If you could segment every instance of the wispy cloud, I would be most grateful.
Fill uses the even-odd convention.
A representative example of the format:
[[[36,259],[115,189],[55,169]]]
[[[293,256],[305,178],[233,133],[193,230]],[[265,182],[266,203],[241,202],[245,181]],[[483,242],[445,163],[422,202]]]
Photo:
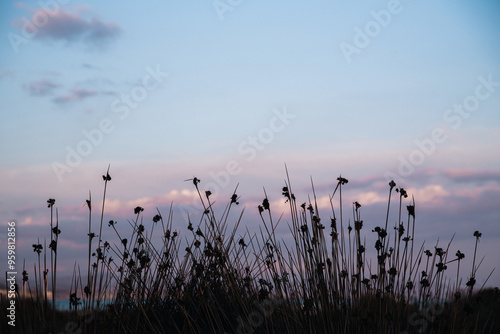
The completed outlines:
[[[1,73],[0,74],[0,80],[1,80],[7,77],[12,77],[15,73],[15,72],[10,70],[6,70]]]
[[[61,74],[61,72],[52,70],[46,70],[42,71],[38,70],[32,70],[29,72],[36,74],[36,75],[49,76],[60,76]]]
[[[83,68],[93,70],[101,70],[101,67],[97,66],[87,63],[84,63],[80,66]]]
[[[431,184],[423,187],[408,188],[407,191],[409,195],[414,197],[416,202],[420,204],[427,204],[435,206],[441,205],[443,201],[447,199],[450,194],[442,185],[436,184]]]
[[[153,210],[157,207],[162,206],[169,206],[170,204],[188,206],[192,206],[193,208],[197,208],[199,199],[198,194],[195,190],[181,189],[183,190],[172,190],[167,193],[149,197],[142,197],[125,201],[118,199],[106,199],[105,207],[107,212],[112,214],[130,216],[130,214],[135,207],[139,206]]]
[[[36,81],[33,81],[27,84],[28,85],[23,85],[23,87],[30,95],[35,96],[44,96],[52,94],[53,92],[59,85],[51,81],[47,80],[40,80]]]
[[[105,90],[92,90],[75,88],[71,90],[68,94],[61,95],[54,98],[52,102],[59,104],[63,104],[71,102],[76,102],[81,101],[90,97],[102,95],[111,95],[115,94],[114,92]]]
[[[82,43],[87,46],[102,49],[117,38],[121,34],[122,30],[118,24],[111,22],[104,22],[97,17],[88,15],[88,10],[80,10],[73,12],[69,12],[62,10],[51,12],[46,24],[39,27],[34,38],[41,40],[61,41],[70,44]],[[25,23],[21,19],[13,20],[13,26],[22,27]],[[47,13],[42,9],[34,12],[33,17],[36,17],[38,12],[42,12],[39,16],[47,16]]]
[[[500,172],[496,171],[486,171],[464,170],[449,170],[444,173],[445,177],[446,176],[457,182],[472,182],[476,183],[481,184],[489,182],[500,183]]]

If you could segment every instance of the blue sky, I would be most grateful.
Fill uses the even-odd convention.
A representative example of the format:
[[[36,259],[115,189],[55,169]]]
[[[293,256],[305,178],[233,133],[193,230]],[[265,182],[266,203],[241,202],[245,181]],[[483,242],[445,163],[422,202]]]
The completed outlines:
[[[238,183],[249,226],[254,224],[255,206],[262,197],[262,187],[275,196],[278,209],[286,162],[296,187],[308,197],[311,175],[325,199],[340,173],[350,180],[353,198],[365,206],[375,221],[381,217],[388,178],[413,191],[422,219],[420,232],[427,241],[446,240],[456,233],[457,246],[471,251],[474,230],[483,230],[482,250],[487,256],[480,274],[485,276],[496,263],[493,255],[500,240],[500,146],[500,42],[500,5],[494,1],[366,1],[362,2],[332,1],[301,2],[293,1],[151,1],[146,4],[129,1],[55,1],[3,2],[0,7],[0,99],[2,103],[0,178],[0,216],[19,222],[20,255],[35,259],[29,245],[48,232],[46,199],[56,198],[61,220],[70,227],[66,265],[69,272],[76,255],[86,244],[77,232],[85,229],[86,214],[82,205],[91,189],[94,198],[101,198],[102,175],[110,163],[113,178],[109,194],[109,219],[126,219],[138,203],[147,208],[165,207],[172,201],[186,206],[178,212],[180,222],[193,205],[191,184],[183,181],[196,174],[223,202]],[[491,277],[491,285],[500,285],[499,269]],[[68,160],[68,151],[79,155]],[[84,133],[93,134],[93,143]]]

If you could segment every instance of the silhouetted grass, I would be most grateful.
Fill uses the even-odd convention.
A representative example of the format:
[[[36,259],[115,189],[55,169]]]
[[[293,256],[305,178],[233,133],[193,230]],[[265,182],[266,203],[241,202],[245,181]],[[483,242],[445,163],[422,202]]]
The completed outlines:
[[[230,214],[239,203],[239,196],[234,191],[222,212],[215,212],[211,192],[200,189],[200,180],[196,177],[190,180],[197,192],[204,211],[201,217],[190,217],[185,230],[173,230],[173,208],[164,216],[158,211],[148,229],[143,223],[143,208],[135,207],[130,235],[120,235],[113,220],[104,223],[106,189],[111,180],[109,169],[103,177],[105,182],[98,236],[92,231],[91,196],[86,202],[89,212],[88,254],[87,277],[82,277],[79,266],[75,265],[69,298],[71,311],[61,312],[49,305],[47,285],[51,282],[53,303],[55,301],[58,241],[60,232],[57,217],[53,225],[53,198],[48,201],[51,218],[51,241],[49,248],[39,243],[33,245],[37,257],[33,270],[35,290],[31,289],[27,269],[22,288],[18,293],[17,333],[144,333],[451,333],[500,333],[500,294],[496,288],[474,292],[476,280],[476,251],[481,232],[473,232],[476,243],[469,280],[462,286],[458,280],[464,253],[450,254],[450,242],[444,248],[437,244],[431,249],[413,243],[416,227],[414,200],[408,205],[402,204],[408,196],[406,191],[390,181],[385,224],[367,232],[376,234],[375,245],[367,245],[360,203],[354,202],[347,215],[342,200],[342,190],[349,184],[347,179],[340,176],[330,196],[331,210],[329,219],[320,217],[313,184],[312,199],[298,203],[288,177],[281,191],[290,213],[288,225],[293,241],[286,243],[277,237],[276,230],[282,219],[275,220],[267,194],[257,209],[261,219],[259,233],[252,234],[241,225],[243,210],[236,221],[231,221]],[[389,227],[390,199],[397,200],[398,223]],[[447,264],[457,261],[456,283],[447,278]],[[116,237],[112,240],[101,240],[103,227],[115,231]],[[374,259],[367,258],[367,247],[373,247],[377,253]],[[50,252],[50,271],[46,267],[47,252]],[[5,311],[6,298],[3,294],[1,313]],[[2,333],[10,329],[5,324]]]

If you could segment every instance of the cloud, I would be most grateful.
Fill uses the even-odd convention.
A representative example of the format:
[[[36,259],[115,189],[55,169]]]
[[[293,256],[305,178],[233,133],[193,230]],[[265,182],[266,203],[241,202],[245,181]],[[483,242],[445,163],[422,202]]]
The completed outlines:
[[[33,70],[29,71],[31,72],[38,75],[47,76],[60,76],[61,74],[60,72],[52,70],[43,71],[37,70]]]
[[[464,183],[468,183],[470,182],[480,184],[488,183],[489,182],[500,183],[500,172],[496,171],[485,171],[463,170],[449,170],[442,173],[451,179],[456,182]]]
[[[83,63],[81,66],[82,68],[94,70],[101,70],[101,68],[97,66],[87,63]]]
[[[27,216],[20,222],[19,223],[23,225],[21,226],[39,226],[46,227],[48,223],[47,224],[47,219],[44,217],[39,217]]]
[[[496,194],[497,198],[499,193],[500,195],[500,187],[491,185],[490,186],[486,186],[478,187],[471,189],[462,189],[455,192],[455,195],[458,196],[467,198],[469,200],[476,200],[483,199],[484,194],[485,195],[492,194]]]
[[[361,193],[358,197],[358,202],[363,205],[370,205],[378,203],[386,203],[388,200],[387,195],[383,194],[380,194],[374,191],[369,191],[367,192]]]
[[[144,208],[151,209],[161,206],[168,206],[172,204],[175,206],[179,205],[185,207],[187,206],[193,209],[202,209],[198,207],[199,197],[198,193],[194,190],[183,189],[181,190],[172,190],[169,192],[164,194],[160,194],[156,196],[138,198],[125,201],[118,199],[106,199],[105,207],[107,213],[115,214],[116,215],[123,214],[128,217],[135,207],[140,206]]]
[[[2,79],[7,77],[11,77],[16,73],[13,71],[7,70],[1,73],[0,74],[0,80],[2,80]]]
[[[47,80],[40,80],[38,81],[33,81],[26,85],[23,85],[23,87],[30,95],[35,96],[42,96],[49,95],[52,93],[55,88],[59,87],[59,85],[51,81]]]
[[[116,93],[104,90],[97,91],[99,90],[77,89],[73,89],[67,94],[58,96],[53,99],[53,102],[59,104],[65,104],[65,103],[81,101],[87,98],[102,95],[112,95]]]
[[[450,195],[450,193],[444,189],[442,185],[436,184],[431,184],[421,188],[410,188],[406,190],[410,198],[412,195],[417,203],[428,203],[434,205],[438,205]]]
[[[51,12],[40,9],[33,12],[33,18],[47,17],[45,24],[37,24],[31,20],[31,24],[36,30],[34,35],[34,39],[45,40],[61,41],[69,44],[82,43],[88,46],[102,49],[117,38],[121,34],[122,30],[120,26],[113,22],[107,23],[95,17],[90,17],[86,14],[87,10],[80,10],[73,13],[62,10]],[[21,28],[27,24],[21,19],[13,21],[13,25]]]

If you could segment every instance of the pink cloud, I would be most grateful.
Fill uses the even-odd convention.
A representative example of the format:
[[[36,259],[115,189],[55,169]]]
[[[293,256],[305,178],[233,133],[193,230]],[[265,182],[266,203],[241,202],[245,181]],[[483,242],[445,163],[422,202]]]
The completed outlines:
[[[25,226],[48,226],[47,219],[39,218],[35,218],[32,216],[27,216],[29,217],[25,217],[21,222],[17,222]]]
[[[408,195],[415,198],[416,203],[423,203],[430,204],[434,205],[442,203],[442,201],[446,199],[450,194],[447,190],[445,190],[443,186],[438,184],[427,185],[422,188],[408,188],[407,191]]]
[[[372,205],[378,203],[386,203],[388,200],[388,195],[379,193],[374,191],[370,191],[359,194],[357,202],[358,201],[361,205]]]
[[[60,238],[60,240],[58,240],[58,248],[61,247],[68,248],[76,250],[78,249],[83,250],[87,250],[88,248],[88,244],[89,243],[85,242],[78,243],[72,240],[67,239],[63,238]]]
[[[69,94],[63,95],[57,97],[52,100],[56,103],[63,103],[77,101],[82,100],[88,97],[94,96],[98,94],[98,91],[94,90],[78,89],[73,89]]]
[[[156,210],[156,207],[173,205],[176,206],[190,206],[194,208],[199,208],[199,196],[195,190],[181,189],[183,190],[172,190],[166,194],[162,194],[150,197],[143,197],[129,200],[111,199],[106,199],[105,206],[105,213],[112,215],[117,215],[123,217],[128,217],[132,216],[133,209],[138,206],[148,209],[148,211]]]
[[[444,176],[445,175],[455,180],[462,182],[485,182],[492,181],[500,183],[500,172],[496,171],[481,171],[466,169],[468,170],[448,170],[444,172]]]
[[[53,102],[58,104],[62,104],[70,102],[75,102],[83,100],[87,98],[96,96],[101,95],[110,95],[114,94],[113,92],[104,90],[98,90],[78,89],[73,89],[67,94],[58,96],[53,99]]]
[[[114,40],[121,34],[122,30],[118,24],[114,23],[106,23],[95,17],[85,18],[84,15],[89,10],[78,10],[74,13],[66,12],[63,10],[58,10],[52,12],[41,9],[33,12],[31,23],[36,29],[34,34],[34,38],[39,39],[63,41],[69,44],[74,43],[81,42],[87,45],[102,48]],[[13,22],[13,25],[21,28],[26,24],[21,18]]]
[[[489,192],[491,193],[495,193],[500,194],[500,186],[488,185],[489,186],[484,186],[478,187],[471,189],[463,189],[457,190],[455,194],[456,196],[467,197],[471,199],[476,199],[480,197],[482,195]]]

